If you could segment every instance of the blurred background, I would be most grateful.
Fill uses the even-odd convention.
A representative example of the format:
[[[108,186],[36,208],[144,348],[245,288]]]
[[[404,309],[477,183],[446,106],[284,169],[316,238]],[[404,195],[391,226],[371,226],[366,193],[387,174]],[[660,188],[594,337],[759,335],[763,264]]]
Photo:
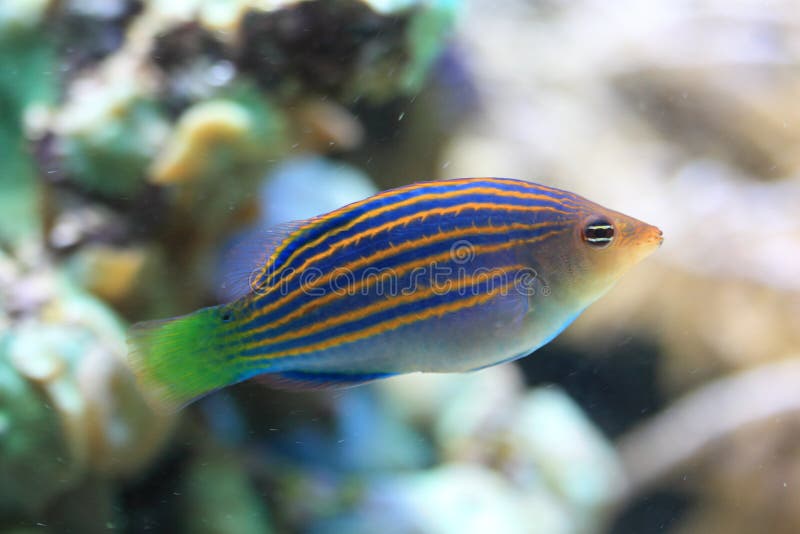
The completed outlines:
[[[0,0],[0,532],[380,533],[794,533],[800,531],[800,112],[800,10],[794,1],[476,0]],[[125,330],[131,322],[179,314],[218,302],[220,258],[242,232],[327,211],[390,187],[422,180],[466,176],[507,176],[562,187],[661,227],[666,243],[552,343],[526,359],[467,375],[410,375],[350,390],[290,393],[247,382],[215,394],[174,416],[159,415],[149,410],[125,365]]]

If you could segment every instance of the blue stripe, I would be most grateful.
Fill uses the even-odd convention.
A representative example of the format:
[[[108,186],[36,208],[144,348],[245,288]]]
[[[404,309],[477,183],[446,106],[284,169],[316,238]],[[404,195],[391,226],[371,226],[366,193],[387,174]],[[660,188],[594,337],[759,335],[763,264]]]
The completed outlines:
[[[557,217],[557,214],[548,211],[534,212],[536,208],[544,207],[567,211],[563,206],[555,202],[534,202],[529,199],[500,197],[490,194],[472,194],[465,197],[438,199],[432,199],[395,209],[377,216],[370,216],[347,230],[338,233],[305,250],[281,268],[299,267],[310,258],[356,235],[409,216],[417,215],[422,216],[434,209],[451,208],[470,203],[493,203],[531,208],[531,215],[528,222],[532,224]],[[417,232],[434,225],[440,225],[443,231],[491,219],[500,224],[510,221],[520,221],[520,213],[509,213],[500,208],[491,211],[467,208],[455,218],[451,215],[427,215],[424,222],[415,222],[411,232]],[[340,226],[344,226],[358,216],[354,216]],[[403,198],[397,198],[394,203],[401,202]],[[303,245],[298,243],[295,250]],[[388,231],[384,230],[384,237]]]
[[[514,273],[504,273],[503,275],[491,277],[463,291],[452,291],[445,293],[432,295],[419,301],[407,303],[378,312],[358,320],[331,327],[316,333],[274,344],[262,346],[242,352],[239,356],[250,357],[261,356],[266,353],[286,350],[299,349],[307,345],[324,341],[337,336],[359,331],[389,320],[395,317],[405,315],[431,307],[442,305],[459,300],[466,299],[478,294],[485,294],[493,288],[499,287],[500,283],[509,277],[513,279]]]
[[[379,270],[393,269],[411,262],[447,251],[452,244],[446,241],[421,246],[375,262],[365,267],[353,270],[353,277],[357,280],[363,279],[369,270]],[[256,319],[238,325],[237,331],[245,335],[248,331],[268,324],[293,311],[304,304],[321,296],[317,292],[313,293],[307,292],[294,297],[292,301]],[[527,229],[517,230],[502,234],[489,234],[475,233],[464,239],[476,246],[495,245],[519,239],[531,239],[560,228],[556,226],[531,230]],[[314,266],[306,274],[314,272],[326,274],[343,265],[349,260],[368,255],[391,247],[376,247],[367,251],[353,250],[331,258],[329,262],[324,262]],[[301,288],[304,274],[286,284],[286,287],[268,295],[280,299],[286,294]],[[285,329],[299,327],[294,320],[274,331],[261,333],[258,337],[265,335],[276,335]],[[254,310],[273,302],[271,298],[262,298],[252,303]],[[342,305],[350,307],[361,306],[360,302],[351,298],[342,298]],[[502,256],[503,252],[496,252],[484,260],[488,262]],[[409,236],[406,240],[400,241],[396,244],[419,239],[419,236]],[[329,303],[327,307],[336,303]],[[404,277],[400,282],[406,281]]]
[[[451,214],[441,215],[428,215],[424,222],[418,222],[366,237],[338,251],[333,255],[320,261],[312,267],[323,272],[327,272],[345,264],[349,260],[375,253],[418,239],[430,237],[442,232],[455,231],[472,226],[500,226],[523,220],[528,224],[534,224],[548,220],[562,220],[568,218],[551,212],[533,212],[528,216],[523,216],[519,213],[510,213],[500,208],[496,210],[483,210],[465,209],[455,217]],[[303,262],[354,235],[375,226],[373,218],[358,224],[352,229],[324,241],[300,255],[288,265],[284,266],[270,286],[273,287],[292,275],[292,268],[303,266]],[[379,218],[381,224],[403,216],[423,213],[433,208],[458,206],[464,199],[455,199],[451,202],[434,201],[422,211],[417,204]],[[493,199],[486,195],[471,195],[469,201],[485,201],[491,203]],[[291,290],[298,288],[301,280],[295,276],[295,280],[289,282],[285,289]],[[253,304],[258,308],[272,301],[267,299]],[[524,201],[513,202],[509,205],[528,207]],[[541,229],[532,235],[538,235],[545,230]],[[481,236],[471,236],[470,239],[479,239]],[[298,241],[306,241],[304,235]],[[445,243],[439,243],[443,247],[450,245]]]
[[[552,204],[522,199],[518,199],[520,204],[535,207],[546,205],[567,209],[577,207],[571,204],[579,199],[573,194],[565,191],[547,189],[537,184],[516,180],[507,179],[501,184],[482,179],[476,179],[469,182],[454,184],[447,181],[428,182],[435,185],[401,192],[409,186],[388,191],[385,195],[377,195],[367,200],[355,210],[349,211],[346,206],[318,219],[312,220],[270,263],[266,272],[271,273],[294,264],[299,265],[322,246],[326,247],[352,234],[348,233],[338,234],[294,259],[291,264],[285,264],[294,252],[305,244],[313,241],[328,233],[333,234],[337,229],[347,225],[352,220],[371,211],[418,196],[464,190],[480,187],[491,188],[500,191],[551,196],[554,200]],[[448,200],[434,200],[401,208],[406,215],[433,207],[444,207],[472,201],[461,197]],[[349,231],[353,234],[371,226],[377,226],[403,215],[396,211],[391,211],[377,219],[369,218],[360,226]],[[511,198],[480,195],[486,202],[513,203]],[[565,200],[569,205],[560,204]]]

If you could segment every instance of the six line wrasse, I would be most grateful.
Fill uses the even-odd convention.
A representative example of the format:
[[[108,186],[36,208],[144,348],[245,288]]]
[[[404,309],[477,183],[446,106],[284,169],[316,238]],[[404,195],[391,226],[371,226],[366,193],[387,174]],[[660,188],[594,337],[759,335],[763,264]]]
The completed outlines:
[[[397,374],[415,372],[466,372],[523,357],[550,341],[633,266],[655,250],[662,242],[660,229],[598,205],[572,193],[519,180],[499,178],[467,178],[418,183],[383,192],[312,219],[290,223],[266,232],[248,256],[237,298],[226,304],[205,308],[185,316],[134,325],[130,335],[130,363],[142,387],[161,404],[176,408],[218,389],[259,375],[297,387],[351,385]]]

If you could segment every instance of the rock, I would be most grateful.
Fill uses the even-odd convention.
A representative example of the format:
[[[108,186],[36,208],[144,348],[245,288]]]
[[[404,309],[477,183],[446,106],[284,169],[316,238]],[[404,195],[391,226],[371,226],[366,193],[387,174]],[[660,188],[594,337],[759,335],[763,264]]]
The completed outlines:
[[[156,455],[169,433],[173,417],[153,413],[139,393],[124,362],[126,347],[123,328],[118,319],[103,304],[79,290],[45,264],[24,268],[10,260],[12,267],[0,280],[0,302],[4,302],[0,354],[0,409],[4,429],[13,439],[0,441],[8,450],[0,456],[3,460],[0,478],[13,477],[14,481],[0,486],[15,488],[11,494],[0,493],[0,508],[19,506],[26,513],[40,512],[59,496],[92,476],[121,477],[136,472]],[[37,287],[42,288],[38,297],[31,298]],[[41,477],[22,473],[39,473]]]
[[[215,453],[200,457],[190,465],[186,480],[182,522],[187,532],[202,534],[223,534],[234,532],[245,534],[268,534],[275,531],[271,523],[264,499],[258,494],[238,461],[225,455],[221,450]]]
[[[170,139],[153,164],[150,180],[160,185],[197,180],[207,180],[214,179],[227,168],[235,168],[245,170],[249,168],[263,168],[267,159],[278,154],[283,143],[283,122],[279,113],[271,107],[267,101],[254,94],[242,101],[226,100],[209,100],[188,109],[180,118]]]
[[[365,198],[377,192],[377,188],[366,174],[355,168],[343,163],[338,163],[318,157],[308,155],[290,159],[275,168],[267,177],[261,191],[261,208],[263,212],[263,225],[267,227],[289,221],[309,218],[338,208],[345,205]]]

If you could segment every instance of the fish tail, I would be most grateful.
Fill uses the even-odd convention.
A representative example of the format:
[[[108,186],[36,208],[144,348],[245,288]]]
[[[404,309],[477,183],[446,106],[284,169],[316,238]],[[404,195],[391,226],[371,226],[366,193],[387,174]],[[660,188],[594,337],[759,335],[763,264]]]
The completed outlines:
[[[241,380],[237,367],[232,362],[226,349],[217,306],[202,309],[188,315],[167,319],[137,323],[131,329],[128,336],[129,349],[128,362],[147,398],[158,408],[170,411],[177,410],[196,399],[216,390]]]

